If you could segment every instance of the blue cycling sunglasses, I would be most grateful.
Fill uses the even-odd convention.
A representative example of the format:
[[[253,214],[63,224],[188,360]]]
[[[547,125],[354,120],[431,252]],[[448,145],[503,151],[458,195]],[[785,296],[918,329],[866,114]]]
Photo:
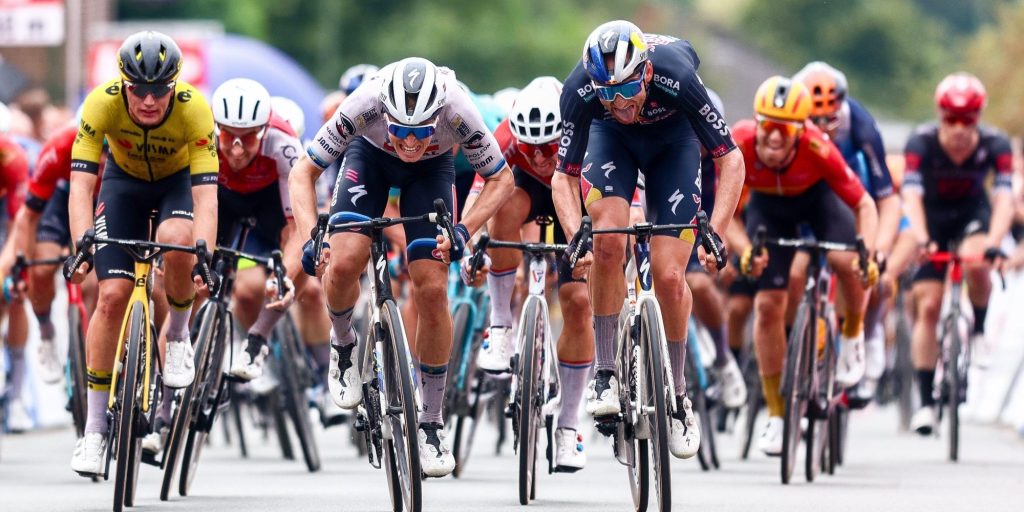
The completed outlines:
[[[392,122],[388,119],[387,124],[387,131],[393,136],[399,139],[405,139],[411,134],[417,139],[423,140],[432,137],[436,131],[436,122],[426,125],[422,125],[410,126]]]
[[[631,99],[638,95],[643,89],[643,74],[635,80],[613,85],[602,85],[594,84],[594,88],[600,99],[610,102],[614,100],[617,95],[622,97],[627,100]]]

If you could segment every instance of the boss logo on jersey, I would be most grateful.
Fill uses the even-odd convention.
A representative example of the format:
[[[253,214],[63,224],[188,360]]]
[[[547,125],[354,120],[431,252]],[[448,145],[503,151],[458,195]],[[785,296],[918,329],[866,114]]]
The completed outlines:
[[[653,81],[664,86],[674,90],[678,92],[680,89],[680,85],[679,81],[672,78],[660,75],[656,73],[653,76]]]
[[[592,96],[594,92],[593,85],[592,83],[587,83],[585,86],[577,89],[577,93],[581,98],[588,99],[588,96]]]
[[[706,103],[698,112],[721,136],[729,136],[729,130],[725,120],[716,112],[712,106]]]
[[[177,100],[183,103],[187,103],[188,102],[192,99],[192,94],[188,91],[181,91],[176,95]]]

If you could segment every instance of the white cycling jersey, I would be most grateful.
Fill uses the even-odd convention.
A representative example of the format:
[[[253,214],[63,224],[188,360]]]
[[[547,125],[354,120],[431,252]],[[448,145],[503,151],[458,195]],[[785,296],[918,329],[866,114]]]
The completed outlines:
[[[317,166],[324,169],[340,157],[355,137],[362,137],[376,147],[398,159],[397,153],[389,141],[385,119],[385,107],[379,96],[384,75],[390,74],[393,65],[389,65],[362,84],[341,103],[333,115],[319,130],[307,149],[307,154]],[[458,144],[476,172],[486,178],[502,170],[506,164],[498,143],[484,122],[481,115],[468,95],[456,82],[455,73],[446,68],[438,68],[446,90],[445,104],[438,112],[437,128],[422,158],[431,158],[450,152]]]

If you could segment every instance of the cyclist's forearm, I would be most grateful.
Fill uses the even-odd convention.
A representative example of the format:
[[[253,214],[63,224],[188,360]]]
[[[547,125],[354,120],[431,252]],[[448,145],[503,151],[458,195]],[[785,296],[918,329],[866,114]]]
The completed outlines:
[[[287,276],[294,282],[300,279],[300,275],[304,275],[301,268],[302,245],[305,240],[301,237],[296,235],[296,227],[294,219],[289,219],[286,224],[281,233],[281,247],[283,255],[283,263],[285,267]]]
[[[724,237],[729,247],[730,251],[737,254],[753,244],[752,243],[746,232],[745,225],[743,221],[739,218],[734,218],[729,224],[724,234]]]
[[[39,224],[40,214],[24,205],[19,210],[13,222],[10,239],[10,243],[15,254],[21,253],[30,257],[34,254],[35,242],[35,233]]]
[[[565,234],[567,240],[571,240],[581,226],[582,212],[580,204],[580,178],[557,172],[552,177],[551,189],[552,197],[557,216]]]
[[[878,201],[877,204],[879,221],[878,234],[876,238],[876,250],[886,255],[891,252],[899,227],[900,221],[902,214],[899,197],[895,195],[891,195]]]
[[[991,216],[987,241],[987,247],[1000,247],[1003,240],[1009,231],[1011,226],[1013,215],[1013,199],[1010,193],[997,192],[993,198],[993,207]]]
[[[742,154],[738,148],[714,160],[720,171],[717,189],[715,195],[715,207],[711,214],[710,223],[717,233],[724,233],[728,231],[729,224],[733,220],[735,211],[741,194],[745,176],[745,168]]]
[[[869,195],[865,193],[856,207],[857,232],[861,235],[868,253],[873,253],[875,249],[878,230],[878,213],[876,205]]]
[[[472,209],[465,214],[461,221],[472,235],[481,229],[490,218],[494,216],[498,209],[511,194],[514,188],[514,181],[511,170],[507,166],[495,176],[486,180],[483,188]]]
[[[218,200],[218,186],[214,184],[203,184],[192,187],[194,217],[193,236],[195,241],[202,240],[206,242],[207,248],[211,251],[215,249],[217,234]]]
[[[295,165],[290,172],[288,181],[289,191],[298,237],[302,243],[309,238],[309,234],[316,224],[317,214],[317,204],[315,184],[323,170],[314,165],[307,156],[303,156]]]
[[[903,200],[904,211],[911,223],[911,228],[919,244],[924,244],[928,242],[930,238],[927,227],[922,198],[920,193],[913,191],[904,191],[903,196]]]
[[[69,220],[72,243],[77,244],[78,241],[87,230],[93,227],[94,221],[94,196],[95,186],[98,179],[96,175],[84,172],[71,172],[69,203]]]

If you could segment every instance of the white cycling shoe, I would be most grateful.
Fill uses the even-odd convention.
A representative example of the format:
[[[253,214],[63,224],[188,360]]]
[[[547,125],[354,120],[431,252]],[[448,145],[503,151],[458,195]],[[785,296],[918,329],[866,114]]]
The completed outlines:
[[[264,363],[269,354],[269,348],[267,340],[261,336],[256,334],[249,334],[247,338],[246,347],[241,353],[239,359],[229,373],[234,376],[246,381],[250,381],[263,376]]]
[[[501,373],[510,371],[510,362],[514,349],[513,345],[514,339],[511,328],[505,327],[489,327],[485,335],[477,356],[476,362],[478,367],[488,372]]]
[[[931,406],[921,406],[914,414],[911,419],[910,428],[914,431],[923,436],[929,436],[934,432],[937,422],[937,416],[935,407]]]
[[[163,420],[158,418],[156,421],[154,431],[143,437],[141,444],[143,450],[154,454],[159,453],[163,447],[169,432],[169,427]]]
[[[38,347],[38,361],[39,365],[38,369],[41,380],[47,384],[55,384],[61,382],[64,377],[64,368],[57,351],[55,344],[52,339],[47,339],[43,338]]]
[[[34,422],[24,402],[19,398],[14,398],[9,401],[8,407],[7,428],[12,433],[21,433],[29,431],[34,428]]]
[[[598,370],[595,375],[594,379],[589,382],[586,392],[587,403],[586,404],[586,412],[596,417],[618,414],[621,410],[621,406],[619,398],[619,387],[616,376],[612,370]]]
[[[722,403],[727,409],[735,409],[741,407],[746,403],[747,397],[747,387],[742,373],[733,357],[729,353],[727,365],[717,370]]]
[[[82,437],[76,443],[71,462],[71,469],[83,476],[90,477],[103,474],[106,451],[107,435],[100,433],[87,433]]]
[[[701,440],[700,429],[692,408],[692,403],[688,397],[677,397],[677,412],[670,417],[669,441],[670,451],[674,457],[685,459],[691,458],[698,452]]]
[[[428,477],[443,477],[448,475],[454,470],[456,462],[452,453],[446,442],[443,425],[438,423],[421,423],[417,432],[421,470]]]
[[[331,345],[330,362],[328,374],[328,386],[331,397],[337,406],[344,409],[354,409],[362,399],[362,382],[359,376],[356,351],[357,343],[344,346]]]
[[[857,336],[852,338],[840,335],[840,346],[836,370],[836,381],[838,385],[844,388],[850,387],[856,385],[863,377],[865,373],[865,356],[864,337],[863,332]]]
[[[782,452],[783,439],[784,421],[782,417],[769,417],[767,422],[758,441],[758,448],[764,453],[769,456],[780,456]]]
[[[186,387],[191,384],[195,377],[194,350],[190,340],[179,341],[167,340],[166,359],[162,375],[163,384],[173,389],[180,389]]]
[[[585,466],[587,459],[582,436],[576,430],[567,428],[558,428],[555,433],[555,443],[556,447],[555,460],[556,471],[563,472],[574,472],[580,470]]]

